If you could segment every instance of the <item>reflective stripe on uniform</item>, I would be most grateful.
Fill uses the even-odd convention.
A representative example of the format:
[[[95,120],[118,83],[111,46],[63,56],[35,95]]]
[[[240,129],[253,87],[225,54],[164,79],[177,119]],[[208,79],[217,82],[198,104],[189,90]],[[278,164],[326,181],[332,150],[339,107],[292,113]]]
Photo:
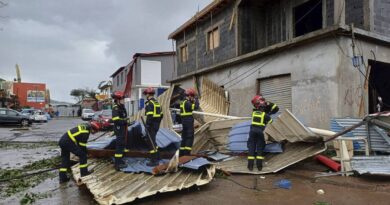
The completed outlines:
[[[62,172],[67,172],[67,168],[60,168],[59,171]]]
[[[149,153],[152,154],[159,152],[156,150],[158,149],[154,150],[150,150]]]
[[[256,156],[256,159],[261,159],[261,160],[265,158],[262,156]]]
[[[248,156],[248,160],[254,160],[256,158],[253,156]]]
[[[191,107],[193,109],[190,111],[187,112],[185,108],[185,103],[186,105],[187,100],[184,100],[184,101],[180,103],[180,116],[191,116],[192,114],[192,110],[193,110],[195,109],[195,104],[192,104]]]
[[[161,107],[161,105],[157,102],[152,100],[148,101],[153,104],[153,111],[150,111],[145,114],[147,115],[151,115],[155,118],[157,118],[161,117],[162,112]],[[158,107],[159,108],[160,108],[158,113],[157,111]]]
[[[81,164],[80,163],[79,168],[84,168],[88,167],[88,164]]]
[[[129,152],[129,149],[124,149],[124,152]]]
[[[115,154],[114,156],[117,158],[119,158],[123,157],[123,154]]]
[[[87,145],[88,144],[84,143],[79,142],[79,145],[82,146],[86,147]]]
[[[273,120],[271,118],[267,124],[269,124],[273,122]]]
[[[187,150],[191,151],[192,149],[192,147],[180,147],[180,150]]]
[[[275,109],[277,106],[278,105],[274,104],[271,109],[271,111]]]
[[[118,117],[113,117],[112,120],[115,121],[122,119],[121,118],[117,116]]]
[[[89,132],[86,128],[86,127],[82,125],[78,125],[78,131],[75,133],[71,133],[70,129],[67,133],[70,139],[77,145],[77,141],[75,137],[76,137],[81,134],[84,133],[89,133]],[[80,144],[83,144],[84,143],[79,144],[81,145],[82,147],[83,145]]]
[[[252,123],[251,123],[252,125],[265,126],[264,122],[265,112],[255,111],[252,114]],[[259,118],[259,122],[258,120]]]

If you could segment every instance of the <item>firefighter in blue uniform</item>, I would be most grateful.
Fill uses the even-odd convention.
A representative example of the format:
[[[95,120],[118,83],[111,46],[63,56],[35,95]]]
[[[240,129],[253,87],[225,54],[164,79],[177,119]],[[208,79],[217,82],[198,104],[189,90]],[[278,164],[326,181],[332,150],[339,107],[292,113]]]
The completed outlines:
[[[124,104],[123,105],[124,93],[121,91],[115,91],[111,96],[114,100],[114,104],[112,110],[112,121],[114,124],[113,129],[116,136],[116,147],[115,151],[114,160],[115,169],[119,171],[121,169],[127,167],[127,166],[123,160],[123,155],[125,148],[125,136],[127,132],[127,121],[128,123],[127,113]]]
[[[151,158],[150,162],[147,163],[148,166],[155,166],[159,164],[160,157],[157,144],[156,143],[156,136],[160,126],[161,120],[163,118],[163,114],[161,106],[158,101],[154,98],[155,91],[154,89],[149,87],[150,88],[145,89],[143,93],[146,97],[147,101],[145,103],[146,126],[146,128],[148,132],[151,139],[149,140],[148,141],[150,149],[149,153],[150,153]]]
[[[87,167],[87,150],[86,146],[90,133],[94,133],[100,130],[100,124],[96,122],[92,122],[88,124],[81,124],[76,127],[69,130],[60,138],[59,145],[61,149],[61,160],[62,158],[61,166],[59,172],[59,179],[60,183],[63,183],[69,181],[69,177],[67,176],[67,172],[70,171],[70,153],[72,153],[79,157],[80,161],[79,165],[81,178],[90,174]]]
[[[183,128],[182,131],[182,139],[180,149],[180,156],[189,155],[191,154],[193,142],[194,140],[194,120],[192,112],[195,110],[199,109],[199,102],[197,98],[195,97],[196,95],[196,91],[192,88],[190,88],[185,91],[186,99],[181,102],[180,103],[180,116]]]
[[[265,141],[263,132],[267,124],[272,123],[271,117],[265,111],[267,107],[267,104],[261,96],[255,95],[251,101],[254,107],[252,114],[252,119],[249,136],[248,143],[248,168],[251,172],[253,169],[254,163],[256,159],[256,164],[259,171],[263,170],[262,169],[262,164],[264,157],[264,153],[263,153],[265,146]]]

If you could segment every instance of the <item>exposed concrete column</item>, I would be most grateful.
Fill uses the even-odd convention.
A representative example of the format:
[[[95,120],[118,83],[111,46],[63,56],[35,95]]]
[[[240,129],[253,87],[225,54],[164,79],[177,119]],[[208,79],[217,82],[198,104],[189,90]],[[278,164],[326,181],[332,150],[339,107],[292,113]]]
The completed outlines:
[[[345,25],[345,0],[334,0],[334,24],[337,25]]]

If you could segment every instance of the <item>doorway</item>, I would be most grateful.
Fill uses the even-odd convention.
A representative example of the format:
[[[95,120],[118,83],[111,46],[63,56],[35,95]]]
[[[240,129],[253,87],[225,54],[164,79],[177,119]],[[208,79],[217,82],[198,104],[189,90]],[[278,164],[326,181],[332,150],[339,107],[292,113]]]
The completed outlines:
[[[371,60],[369,60],[369,65],[371,66],[371,70],[369,74],[369,113],[373,113],[378,112],[378,108],[380,105],[381,111],[390,111],[390,64]],[[378,99],[381,98],[382,102]]]

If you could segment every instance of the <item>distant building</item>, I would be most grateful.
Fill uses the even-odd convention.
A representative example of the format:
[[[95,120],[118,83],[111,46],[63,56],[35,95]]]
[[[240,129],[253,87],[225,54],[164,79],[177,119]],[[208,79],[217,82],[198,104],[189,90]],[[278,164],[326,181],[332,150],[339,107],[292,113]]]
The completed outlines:
[[[42,83],[24,83],[14,82],[13,85],[13,92],[18,98],[20,105],[20,107],[30,107],[38,109],[44,109],[46,105],[46,84]]]
[[[126,96],[125,102],[129,115],[132,115],[144,107],[144,98],[142,94],[143,90],[148,87],[152,87],[156,89],[156,96],[157,96],[164,92],[171,84],[167,81],[174,76],[176,60],[175,52],[156,52],[154,53],[137,53],[133,55],[133,60],[127,65],[118,69],[115,73],[111,75],[113,84],[112,85],[112,91],[114,92],[118,90],[124,91]]]

